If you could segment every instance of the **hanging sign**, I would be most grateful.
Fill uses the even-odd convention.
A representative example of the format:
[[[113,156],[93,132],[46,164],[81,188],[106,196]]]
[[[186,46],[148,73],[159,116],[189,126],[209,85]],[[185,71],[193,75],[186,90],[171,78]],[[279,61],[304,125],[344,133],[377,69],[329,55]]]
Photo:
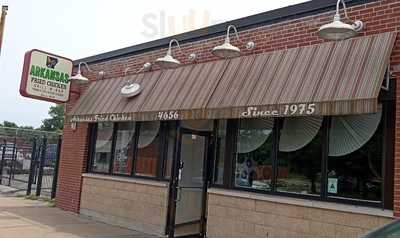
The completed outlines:
[[[35,49],[30,51],[26,52],[20,86],[20,93],[22,96],[50,102],[60,103],[64,103],[69,100],[70,90],[70,82],[69,78],[72,72],[73,66],[72,60],[59,56]]]

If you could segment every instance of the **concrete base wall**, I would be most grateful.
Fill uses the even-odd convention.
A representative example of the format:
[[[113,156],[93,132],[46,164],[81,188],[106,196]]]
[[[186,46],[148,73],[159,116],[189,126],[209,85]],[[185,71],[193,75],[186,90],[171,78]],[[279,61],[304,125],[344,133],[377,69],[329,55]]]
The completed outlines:
[[[383,211],[378,209],[364,208],[345,205],[288,198],[271,197],[272,196],[220,190],[216,189],[210,189],[208,196],[208,213],[207,238],[267,238],[358,238],[375,228],[393,221],[393,211]]]
[[[80,213],[85,216],[88,216],[94,219],[105,223],[119,226],[150,234],[161,236],[165,235],[166,222],[167,218],[168,194],[168,184],[163,182],[156,182],[144,180],[87,174],[83,176],[83,182]]]
[[[210,189],[208,193],[208,209],[207,238],[310,238],[358,238],[370,231],[393,220],[393,211],[385,211],[378,209],[290,198],[264,195],[237,191],[217,189]],[[168,184],[163,182],[157,182],[136,179],[87,174],[83,176],[83,182],[80,213],[99,221],[159,236],[164,238],[167,218],[168,194]]]

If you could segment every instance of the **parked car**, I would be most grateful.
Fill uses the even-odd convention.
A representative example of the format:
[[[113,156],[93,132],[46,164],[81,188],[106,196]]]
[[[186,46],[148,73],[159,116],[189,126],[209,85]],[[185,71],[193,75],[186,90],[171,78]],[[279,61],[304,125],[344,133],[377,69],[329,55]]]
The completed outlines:
[[[399,238],[400,236],[400,220],[397,220],[377,229],[371,232],[362,238]]]

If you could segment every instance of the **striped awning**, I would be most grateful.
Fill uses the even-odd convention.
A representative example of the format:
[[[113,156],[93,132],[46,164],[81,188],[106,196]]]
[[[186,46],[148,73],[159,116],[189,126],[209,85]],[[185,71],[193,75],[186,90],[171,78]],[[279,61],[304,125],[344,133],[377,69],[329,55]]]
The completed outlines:
[[[279,117],[321,115],[335,115],[373,113],[377,111],[379,95],[396,37],[396,33],[386,33],[370,36],[357,38],[339,42],[332,42],[316,45],[210,62],[185,66],[170,70],[156,71],[124,77],[93,82],[68,116],[70,121],[81,122],[110,121],[131,121],[211,119],[264,117]],[[144,90],[138,95],[129,99],[122,97],[119,92],[128,80],[140,84]]]

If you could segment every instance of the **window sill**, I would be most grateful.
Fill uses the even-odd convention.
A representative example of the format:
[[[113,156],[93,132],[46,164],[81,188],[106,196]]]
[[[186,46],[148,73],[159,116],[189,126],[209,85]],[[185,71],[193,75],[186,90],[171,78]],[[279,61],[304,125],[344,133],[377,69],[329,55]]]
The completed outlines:
[[[89,178],[105,180],[112,181],[120,182],[133,183],[142,185],[146,185],[158,187],[168,187],[168,182],[158,181],[144,179],[140,178],[122,177],[109,175],[105,175],[89,173],[85,173],[81,175],[84,178]]]
[[[228,196],[240,198],[244,198],[265,201],[284,204],[315,208],[345,212],[360,214],[377,216],[390,218],[394,218],[393,211],[391,210],[384,210],[380,209],[361,206],[343,204],[328,202],[316,201],[312,200],[304,199],[291,198],[273,195],[259,194],[254,193],[250,192],[236,191],[229,190],[216,188],[208,189],[208,193],[212,194]]]

